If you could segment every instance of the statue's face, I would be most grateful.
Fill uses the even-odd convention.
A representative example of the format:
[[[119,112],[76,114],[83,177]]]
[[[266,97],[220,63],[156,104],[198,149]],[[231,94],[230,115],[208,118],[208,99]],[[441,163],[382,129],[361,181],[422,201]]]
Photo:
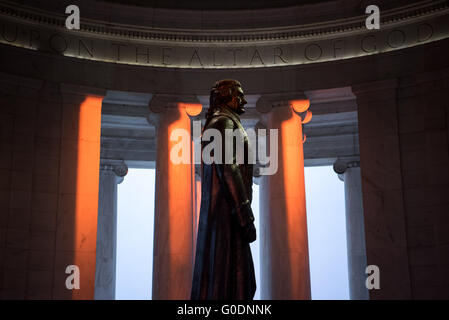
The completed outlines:
[[[237,86],[236,89],[233,90],[233,94],[231,102],[230,100],[227,105],[232,109],[239,115],[244,113],[245,111],[244,105],[248,103],[247,102],[244,97],[244,93],[241,87]]]

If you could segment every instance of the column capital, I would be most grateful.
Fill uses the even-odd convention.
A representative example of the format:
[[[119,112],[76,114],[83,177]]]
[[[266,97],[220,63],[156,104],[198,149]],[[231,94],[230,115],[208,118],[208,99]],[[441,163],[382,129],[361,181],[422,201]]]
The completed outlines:
[[[59,85],[59,89],[62,94],[73,95],[81,95],[85,96],[87,95],[95,97],[102,98],[106,96],[107,90],[101,88],[95,87],[85,86],[74,84],[64,83],[60,83]]]
[[[309,110],[310,106],[310,100],[305,96],[304,92],[295,92],[291,93],[270,94],[262,95],[258,100],[256,104],[256,110],[262,114],[266,114],[270,112],[275,108],[288,106],[292,108],[293,112],[301,117],[301,122],[305,124],[311,121],[312,115],[311,111]]]
[[[360,167],[360,161],[353,160],[349,161],[344,161],[339,159],[335,161],[333,165],[334,172],[337,173],[338,176],[341,181],[344,181],[344,173],[345,173],[347,169],[355,167]]]
[[[290,106],[295,110],[293,111],[300,113],[306,111],[310,105],[309,99],[305,96],[304,92],[292,92],[288,93],[265,94],[260,96],[256,103],[256,110],[262,114],[270,112],[273,108],[277,107]],[[299,103],[300,100],[303,103]]]
[[[292,109],[293,113],[298,115],[300,119],[302,125],[306,124],[310,122],[312,118],[312,112],[309,110],[310,106],[310,100],[305,96],[304,92],[293,92],[289,93],[267,94],[261,96],[258,100],[256,104],[256,110],[262,114],[262,118],[264,118],[264,115],[269,113],[276,108],[285,107],[289,107]],[[303,134],[302,142],[305,143],[307,137]]]
[[[123,160],[101,159],[100,162],[100,172],[111,172],[115,174],[118,179],[118,184],[121,183],[128,172],[128,167],[124,161]]]
[[[148,122],[153,125],[157,126],[160,116],[164,114],[172,108],[184,109],[187,115],[193,120],[198,119],[203,111],[202,105],[198,99],[196,95],[187,95],[165,94],[155,94],[149,103],[149,114],[147,118]]]
[[[94,105],[100,108],[102,104],[103,99],[106,95],[106,90],[100,88],[83,86],[79,85],[64,83],[59,83],[58,86],[58,91],[61,95],[63,104],[73,105],[80,105],[84,103],[88,103],[90,105]]]
[[[196,96],[197,95],[187,95],[165,94],[155,94],[150,101],[149,104],[150,111],[154,113],[160,113],[165,112],[167,108],[172,108],[185,107],[187,110],[189,105],[202,105]]]

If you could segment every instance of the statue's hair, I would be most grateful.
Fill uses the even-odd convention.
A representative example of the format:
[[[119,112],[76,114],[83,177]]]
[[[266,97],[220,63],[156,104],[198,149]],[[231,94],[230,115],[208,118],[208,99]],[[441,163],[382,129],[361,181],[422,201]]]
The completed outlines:
[[[219,109],[233,99],[232,98],[237,87],[241,87],[241,83],[239,81],[231,79],[218,80],[211,89],[210,96],[210,105],[208,111],[206,115],[206,125],[210,120],[215,111]]]

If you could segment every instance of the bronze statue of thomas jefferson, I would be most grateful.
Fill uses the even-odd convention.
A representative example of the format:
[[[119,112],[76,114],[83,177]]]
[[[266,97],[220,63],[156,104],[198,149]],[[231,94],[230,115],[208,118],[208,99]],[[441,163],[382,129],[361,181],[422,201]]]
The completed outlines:
[[[197,240],[195,263],[192,286],[191,299],[196,300],[252,300],[256,289],[254,267],[249,244],[256,240],[256,233],[251,205],[252,195],[252,165],[248,159],[249,144],[246,133],[241,124],[239,115],[243,113],[246,102],[241,85],[237,80],[222,80],[217,82],[211,90],[210,104],[203,133],[208,129],[217,129],[221,134],[223,144],[222,161],[214,161],[210,164],[206,164],[202,158],[202,195]],[[244,139],[244,146],[245,156],[244,163],[237,163],[235,143],[232,153],[232,163],[225,163],[225,129],[238,130]],[[203,148],[208,142],[202,141]]]

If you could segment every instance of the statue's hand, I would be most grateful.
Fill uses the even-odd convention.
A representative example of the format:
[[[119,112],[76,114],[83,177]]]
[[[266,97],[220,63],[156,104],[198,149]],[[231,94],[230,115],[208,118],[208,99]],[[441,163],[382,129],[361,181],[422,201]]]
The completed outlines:
[[[248,224],[243,228],[243,234],[244,240],[250,243],[254,242],[256,239],[256,230],[253,222],[252,222]]]
[[[254,217],[250,203],[247,199],[243,204],[234,210],[238,222],[241,228],[243,233],[243,237],[246,242],[250,243],[256,240],[256,230],[254,224]]]
[[[249,200],[247,200],[244,202],[238,207],[233,211],[236,215],[239,223],[241,227],[244,227],[249,224],[253,222],[254,222],[254,217],[251,206]]]

